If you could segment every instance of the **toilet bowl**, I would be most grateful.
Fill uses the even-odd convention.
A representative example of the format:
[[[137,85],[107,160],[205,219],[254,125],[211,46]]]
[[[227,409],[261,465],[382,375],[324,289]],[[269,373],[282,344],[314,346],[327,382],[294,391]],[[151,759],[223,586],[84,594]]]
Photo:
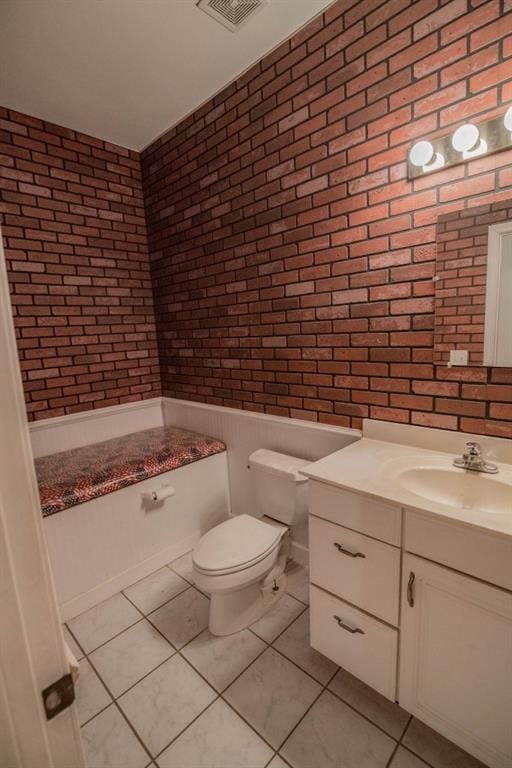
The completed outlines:
[[[305,519],[307,509],[306,492],[307,479],[298,472],[310,462],[304,460],[260,448],[249,457],[249,467],[253,470],[254,490],[261,509],[269,513],[258,517],[245,514],[236,515],[207,532],[195,547],[192,558],[195,584],[211,596],[209,623],[210,632],[215,635],[228,635],[247,627],[267,612],[284,595],[286,583],[285,567],[290,548],[290,526]]]

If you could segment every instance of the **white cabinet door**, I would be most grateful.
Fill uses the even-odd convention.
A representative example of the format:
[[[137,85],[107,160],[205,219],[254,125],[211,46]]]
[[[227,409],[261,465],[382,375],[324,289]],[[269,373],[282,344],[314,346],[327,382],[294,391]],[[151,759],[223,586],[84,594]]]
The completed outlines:
[[[403,560],[402,619],[400,647],[399,702],[401,706],[493,768],[509,768],[512,764],[512,594],[406,553]]]

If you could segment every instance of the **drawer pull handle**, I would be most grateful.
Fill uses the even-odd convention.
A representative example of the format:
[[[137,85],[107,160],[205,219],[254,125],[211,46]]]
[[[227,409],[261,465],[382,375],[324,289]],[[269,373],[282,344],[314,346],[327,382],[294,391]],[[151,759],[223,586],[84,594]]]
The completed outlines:
[[[351,627],[345,623],[343,621],[339,616],[335,615],[333,615],[333,617],[336,621],[339,627],[351,633],[352,634],[360,633],[361,634],[366,634],[363,630],[359,628],[355,628]]]
[[[345,548],[340,544],[338,542],[334,542],[333,544],[338,551],[343,554],[351,557],[354,558],[360,557],[361,558],[366,558],[365,554],[361,552],[353,552]]]
[[[412,607],[414,607],[414,596],[413,589],[415,578],[415,573],[411,571],[409,576],[407,588],[407,598],[408,604]]]

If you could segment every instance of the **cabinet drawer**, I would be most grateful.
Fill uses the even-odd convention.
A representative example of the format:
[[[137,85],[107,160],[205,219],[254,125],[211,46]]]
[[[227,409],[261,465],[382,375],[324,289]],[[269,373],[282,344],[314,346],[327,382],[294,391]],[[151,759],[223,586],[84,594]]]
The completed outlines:
[[[336,488],[327,484],[314,481],[310,481],[310,512],[319,517],[344,526],[400,547],[401,537],[401,507],[383,502],[355,493]]]
[[[310,577],[313,583],[328,590],[384,620],[398,626],[400,567],[400,550],[338,525],[310,516],[309,521]]]
[[[310,586],[310,600],[311,646],[378,691],[389,699],[395,702],[396,690],[397,641],[397,631],[383,624],[313,585]]]
[[[405,511],[405,550],[424,557],[512,591],[512,538],[499,535],[438,517],[434,517],[417,512]]]

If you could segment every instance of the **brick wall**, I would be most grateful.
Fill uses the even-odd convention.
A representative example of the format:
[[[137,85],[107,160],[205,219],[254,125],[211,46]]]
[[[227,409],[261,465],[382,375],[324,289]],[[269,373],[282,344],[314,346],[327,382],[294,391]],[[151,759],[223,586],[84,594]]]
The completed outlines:
[[[170,395],[277,414],[359,427],[365,417],[512,437],[512,369],[454,368],[433,365],[433,286],[436,222],[440,214],[512,198],[512,151],[491,155],[409,182],[406,176],[406,152],[416,137],[444,135],[464,119],[484,120],[502,112],[512,100],[512,0],[361,0],[343,0],[332,7],[147,149],[141,157],[164,392]]]
[[[0,108],[0,212],[16,329],[29,418],[42,418],[121,403],[159,394],[159,373],[139,161],[138,154],[75,132]]]
[[[485,321],[487,266],[488,226],[512,220],[512,202],[503,201],[489,205],[471,208],[440,216],[438,221],[436,245],[437,249],[435,295],[434,362],[448,362],[450,350],[460,349],[469,351],[468,357],[470,365],[481,365],[483,361]]]

